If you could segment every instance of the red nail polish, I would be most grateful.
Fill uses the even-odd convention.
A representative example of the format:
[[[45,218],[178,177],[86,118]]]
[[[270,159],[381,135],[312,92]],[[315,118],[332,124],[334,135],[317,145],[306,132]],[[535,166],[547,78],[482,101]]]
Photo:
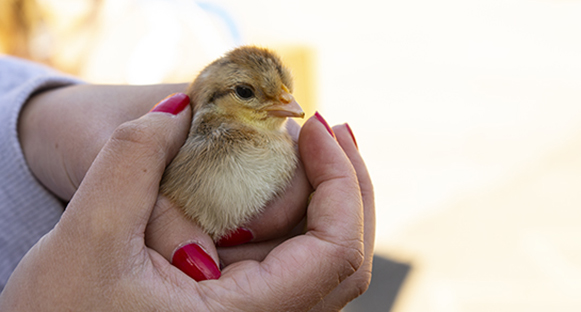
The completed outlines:
[[[358,145],[352,130],[348,123],[345,123],[346,128],[351,136],[354,143],[357,149],[358,149]]]
[[[225,237],[224,237],[217,242],[217,246],[222,247],[230,247],[240,245],[251,241],[254,237],[251,231],[244,228],[240,228],[230,233]]]
[[[150,112],[158,112],[169,113],[173,115],[176,115],[183,111],[190,101],[189,96],[183,93],[173,93],[162,100],[154,106]]]
[[[324,125],[327,130],[331,135],[334,139],[335,137],[335,135],[333,131],[326,121],[325,120],[320,114],[318,111],[317,111],[314,116]]]
[[[221,276],[221,272],[214,261],[198,244],[192,243],[179,248],[174,254],[172,258],[172,264],[186,274],[195,280],[200,281],[213,279],[217,279]]]

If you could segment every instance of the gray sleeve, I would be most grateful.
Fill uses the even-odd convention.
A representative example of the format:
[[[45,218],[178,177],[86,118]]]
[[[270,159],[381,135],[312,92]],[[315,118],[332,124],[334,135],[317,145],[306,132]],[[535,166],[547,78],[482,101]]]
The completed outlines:
[[[77,79],[62,74],[40,65],[11,57],[0,57],[0,291],[3,289],[10,275],[26,252],[45,234],[51,230],[58,221],[65,206],[50,192],[37,181],[28,168],[19,143],[17,131],[18,116],[23,105],[32,94],[42,90],[80,83]]]

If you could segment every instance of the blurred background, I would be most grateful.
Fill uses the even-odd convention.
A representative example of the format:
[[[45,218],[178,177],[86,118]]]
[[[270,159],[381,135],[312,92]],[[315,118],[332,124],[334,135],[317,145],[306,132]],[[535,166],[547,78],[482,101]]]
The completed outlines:
[[[318,109],[332,125],[349,121],[375,183],[377,211],[376,263],[371,290],[344,310],[349,311],[581,311],[581,94],[581,0],[486,0],[335,1],[299,0],[291,1],[93,0],[0,0],[0,51],[45,63],[94,83],[143,84],[192,80],[204,65],[239,44],[257,44],[278,50],[295,74],[297,98],[309,115]]]

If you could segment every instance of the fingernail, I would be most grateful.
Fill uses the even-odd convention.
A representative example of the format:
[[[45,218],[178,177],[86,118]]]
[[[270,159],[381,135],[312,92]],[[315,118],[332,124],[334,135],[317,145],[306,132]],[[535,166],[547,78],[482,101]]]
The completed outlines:
[[[354,143],[357,149],[358,149],[358,145],[352,130],[348,123],[345,123],[346,128],[351,136]]]
[[[196,243],[191,243],[176,250],[172,258],[172,264],[186,274],[195,280],[200,281],[213,279],[217,279],[222,275],[214,260]]]
[[[251,241],[254,237],[251,231],[247,229],[243,228],[238,228],[238,229],[230,233],[225,237],[221,238],[217,243],[217,246],[222,247],[230,247],[240,245]]]
[[[314,116],[315,116],[317,120],[318,120],[324,125],[327,130],[331,135],[334,139],[335,137],[335,135],[333,131],[326,121],[325,120],[320,114],[318,111],[317,111]]]
[[[158,112],[169,113],[173,115],[176,115],[183,111],[189,103],[189,96],[183,93],[173,93],[168,96],[159,102],[152,108],[150,112]]]

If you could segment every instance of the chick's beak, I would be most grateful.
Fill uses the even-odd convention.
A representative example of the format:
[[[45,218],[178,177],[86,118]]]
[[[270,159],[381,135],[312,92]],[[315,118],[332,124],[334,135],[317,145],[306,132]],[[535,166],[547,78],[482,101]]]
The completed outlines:
[[[289,92],[289,90],[284,86],[283,86],[280,94],[278,100],[271,105],[265,108],[264,110],[267,111],[270,116],[283,117],[298,117],[303,118],[305,114],[300,106]]]

